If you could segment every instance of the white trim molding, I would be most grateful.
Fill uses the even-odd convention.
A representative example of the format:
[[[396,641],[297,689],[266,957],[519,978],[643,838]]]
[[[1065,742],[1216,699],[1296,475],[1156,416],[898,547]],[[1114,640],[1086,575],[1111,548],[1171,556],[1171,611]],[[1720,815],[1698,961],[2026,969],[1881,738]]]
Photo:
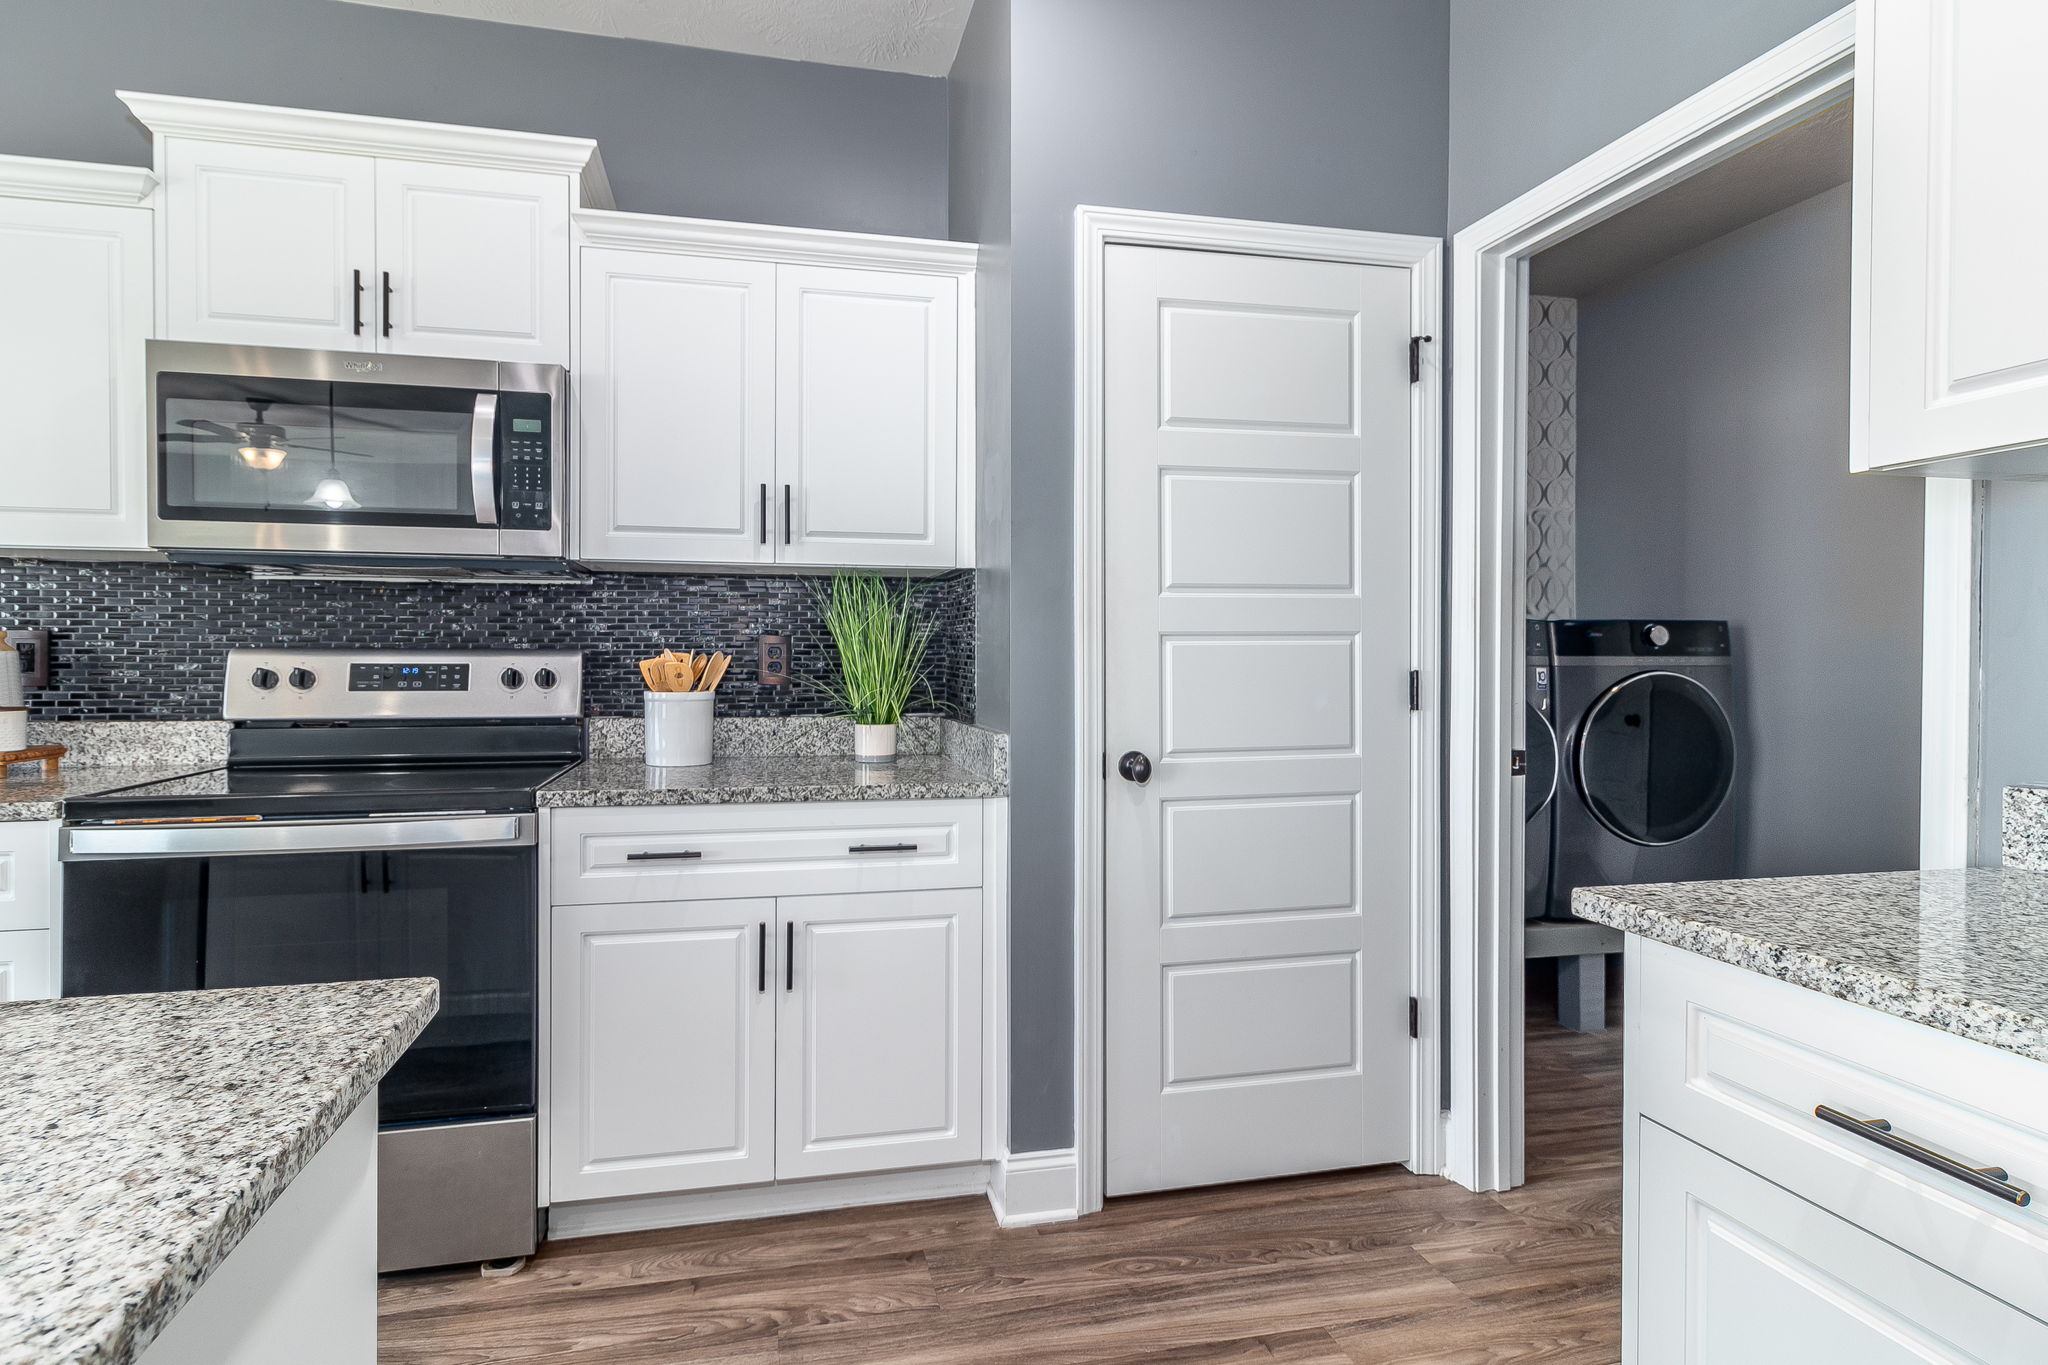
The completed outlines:
[[[554,1204],[549,1210],[547,1240],[800,1214],[837,1209],[980,1195],[991,1187],[991,1163],[975,1163],[757,1185],[695,1192]]]
[[[1972,733],[1976,696],[1976,580],[1980,484],[1968,480],[1932,476],[1925,479],[1920,840],[1920,865],[1924,868],[1961,868],[1973,864],[1977,806]]]
[[[591,139],[117,90],[119,100],[158,138],[178,137],[510,169],[559,172],[577,177],[583,207],[610,209],[614,202],[597,143]]]
[[[1080,1215],[1080,1178],[1078,1149],[1069,1148],[1027,1153],[1006,1153],[991,1165],[987,1194],[998,1223],[1008,1229],[1077,1219]]]
[[[156,174],[146,168],[0,154],[0,196],[68,202],[130,206],[147,205],[158,182]]]
[[[1104,740],[1103,303],[1106,251],[1110,245],[1143,245],[1394,267],[1409,271],[1412,335],[1441,337],[1442,242],[1435,238],[1080,205],[1075,209],[1075,293],[1074,630],[1075,690],[1075,997],[1079,1005],[1075,1061],[1079,1212],[1087,1214],[1103,1207],[1105,1159],[1104,1034],[1105,946],[1102,757]],[[1415,775],[1414,893],[1410,990],[1419,999],[1419,1039],[1411,1045],[1414,1113],[1410,1167],[1421,1174],[1440,1169],[1439,914],[1441,733],[1437,681],[1441,610],[1441,368],[1435,345],[1423,345],[1421,380],[1411,386],[1413,552],[1410,657],[1422,676],[1422,708],[1412,718],[1411,759]]]
[[[903,269],[965,275],[975,271],[979,248],[975,243],[721,221],[584,208],[571,215],[581,243],[594,246],[854,268]]]
[[[1854,76],[1854,7],[1843,9],[1456,234],[1453,244],[1452,431],[1448,620],[1447,767],[1451,1119],[1445,1174],[1477,1191],[1520,1185],[1523,1167],[1521,796],[1510,774],[1509,752],[1521,744],[1524,505],[1523,474],[1526,271],[1529,257],[1849,97]]]

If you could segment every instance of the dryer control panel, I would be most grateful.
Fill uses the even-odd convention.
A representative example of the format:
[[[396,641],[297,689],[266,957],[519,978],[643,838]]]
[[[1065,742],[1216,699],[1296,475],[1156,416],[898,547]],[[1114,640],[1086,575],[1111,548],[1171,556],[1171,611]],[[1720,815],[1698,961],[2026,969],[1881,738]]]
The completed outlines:
[[[1730,653],[1728,623],[1720,620],[1592,620],[1551,622],[1555,657],[1727,657]]]

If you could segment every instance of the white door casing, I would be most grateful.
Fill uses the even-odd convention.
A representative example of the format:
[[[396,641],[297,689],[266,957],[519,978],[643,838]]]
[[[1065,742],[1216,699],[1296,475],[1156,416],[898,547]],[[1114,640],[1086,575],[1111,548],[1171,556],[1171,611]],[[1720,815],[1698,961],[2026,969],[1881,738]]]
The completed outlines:
[[[164,144],[164,333],[167,339],[339,350],[376,350],[377,161],[368,157],[171,137]],[[357,327],[357,276],[363,289]]]
[[[560,1201],[687,1190],[767,1181],[775,1177],[775,902],[770,899],[554,907],[551,970],[550,1194]]]
[[[567,364],[570,348],[570,179],[562,174],[381,158],[376,161],[377,278],[365,310],[374,302],[380,350],[401,354],[456,356],[517,362]]]
[[[1641,1165],[1633,1258],[1636,1341],[1625,1344],[1626,1358],[1648,1365],[1785,1365],[1806,1361],[1854,1361],[1880,1365],[1963,1365],[2048,1359],[2048,1325],[1645,1118],[1636,1147]]]
[[[141,207],[0,197],[0,277],[8,281],[7,316],[13,324],[0,330],[0,403],[10,415],[4,475],[0,475],[0,546],[141,551],[147,546],[146,501],[145,345],[153,315],[151,212]]]
[[[777,1152],[774,1175],[781,1180],[973,1161],[981,1159],[982,1075],[982,962],[980,889],[785,897],[778,902],[782,920],[782,977],[777,983]]]
[[[775,384],[775,265],[763,261],[588,248],[582,252],[579,371],[580,556],[609,561],[771,563],[776,559]]]
[[[778,559],[789,564],[947,568],[955,563],[956,460],[959,447],[959,284],[951,277],[822,266],[778,266],[776,445],[779,508]]]
[[[1410,278],[1405,268],[1129,246],[1107,247],[1104,296],[1105,778],[1107,1193],[1116,1194],[1408,1159],[1412,1143],[1408,998],[1414,833],[1410,702],[1411,533]],[[1123,751],[1148,754],[1153,775],[1142,785],[1116,773]]]

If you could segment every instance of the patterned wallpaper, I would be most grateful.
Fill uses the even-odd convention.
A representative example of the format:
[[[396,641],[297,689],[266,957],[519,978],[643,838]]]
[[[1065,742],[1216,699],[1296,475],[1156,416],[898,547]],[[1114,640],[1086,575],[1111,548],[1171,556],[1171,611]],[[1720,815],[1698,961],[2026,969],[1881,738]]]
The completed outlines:
[[[1531,295],[1530,303],[1527,469],[1527,615],[1532,618],[1569,618],[1576,615],[1575,531],[1577,302],[1573,299]]]
[[[736,660],[719,692],[718,713],[730,716],[783,716],[825,713],[826,701],[808,686],[765,688],[754,681],[757,635],[790,633],[796,675],[822,672],[831,650],[812,596],[820,577],[703,573],[684,575],[596,574],[569,584],[442,583],[412,584],[256,579],[245,571],[158,564],[0,561],[0,624],[52,630],[52,686],[28,693],[31,719],[51,721],[218,718],[224,653],[232,647],[284,646],[461,649],[582,649],[586,655],[586,710],[593,715],[639,715],[641,686],[633,661],[666,647],[730,651]],[[973,719],[975,589],[972,572],[956,572],[918,586],[937,626],[928,656],[935,698],[957,719]]]

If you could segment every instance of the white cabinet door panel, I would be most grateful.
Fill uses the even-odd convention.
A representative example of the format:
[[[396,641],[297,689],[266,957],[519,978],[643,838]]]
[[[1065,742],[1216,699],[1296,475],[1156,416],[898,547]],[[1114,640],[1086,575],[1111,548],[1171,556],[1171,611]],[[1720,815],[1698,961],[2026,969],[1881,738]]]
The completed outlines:
[[[778,285],[777,433],[778,473],[787,510],[779,553],[782,563],[950,568],[954,564],[959,395],[958,284],[946,277],[812,266],[781,266]]]
[[[166,335],[167,339],[340,350],[374,350],[377,162],[368,157],[174,138],[166,141],[162,211],[165,215]],[[357,272],[364,287],[358,326]]]
[[[1991,1365],[2048,1359],[2048,1326],[1646,1119],[1640,1134],[1639,1236],[1633,1252],[1638,1288],[1636,1365],[1807,1365],[1819,1361],[1854,1361],[1861,1365]]]
[[[41,929],[51,928],[55,921],[58,821],[23,821],[0,823],[0,930]]]
[[[2048,8],[2033,0],[1863,0],[1858,17],[1859,246],[1864,268],[1861,327],[1868,363],[1859,388],[1854,467],[1875,467],[2048,442],[2048,280],[2041,245],[2048,232],[2048,181],[2031,171],[2048,117],[2048,89],[2038,79],[2039,54],[2048,46]]]
[[[395,353],[565,364],[569,355],[570,181],[560,174],[379,159],[376,164],[378,270],[377,299],[381,349]]]
[[[778,1180],[978,1160],[981,1155],[981,894],[971,889],[781,899],[786,951],[778,1027]]]
[[[0,546],[18,548],[143,549],[147,545],[144,351],[152,319],[152,218],[148,209],[0,198],[0,278],[8,282],[4,313],[15,325],[0,328],[0,409],[9,414],[5,456],[0,458]]]
[[[616,562],[763,563],[775,560],[774,337],[775,265],[768,263],[592,248],[583,252],[579,357],[581,558]]]
[[[552,961],[550,1180],[552,1198],[565,1201],[765,1182],[775,1175],[775,992],[768,959],[773,900],[554,908]]]
[[[53,956],[53,930],[0,930],[0,1003],[53,998],[57,995]]]

